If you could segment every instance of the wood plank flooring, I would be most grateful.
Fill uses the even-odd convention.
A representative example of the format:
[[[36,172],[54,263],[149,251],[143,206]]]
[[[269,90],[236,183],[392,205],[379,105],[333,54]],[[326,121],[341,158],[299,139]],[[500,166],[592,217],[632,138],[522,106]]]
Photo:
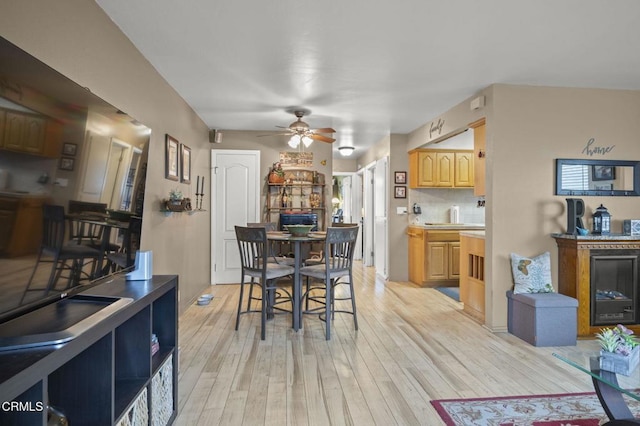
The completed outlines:
[[[357,263],[354,269],[359,330],[355,332],[351,315],[337,314],[332,326],[332,340],[325,341],[324,324],[316,315],[304,315],[302,331],[292,332],[290,315],[279,315],[267,323],[267,339],[261,342],[259,313],[242,316],[238,332],[234,330],[239,285],[214,285],[210,291],[215,296],[209,306],[190,306],[179,319],[179,412],[176,425],[443,425],[429,401],[433,399],[545,394],[594,391],[588,376],[552,356],[553,351],[573,358],[586,357],[598,350],[595,340],[580,340],[576,346],[543,348],[535,347],[507,333],[492,333],[462,312],[462,305],[433,289],[417,287],[409,283],[384,282],[376,278],[372,270]]]

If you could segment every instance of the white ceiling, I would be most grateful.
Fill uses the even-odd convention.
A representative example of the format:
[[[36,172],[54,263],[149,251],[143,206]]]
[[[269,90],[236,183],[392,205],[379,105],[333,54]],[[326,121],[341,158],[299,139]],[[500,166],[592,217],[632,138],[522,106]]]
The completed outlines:
[[[172,0],[96,0],[103,9],[210,128],[271,131],[296,119],[286,111],[299,106],[312,111],[305,120],[312,127],[332,127],[337,130],[335,146],[354,144],[357,155],[389,133],[408,133],[480,90],[494,83],[640,90],[640,1],[634,0],[394,0],[194,0],[183,2]]]

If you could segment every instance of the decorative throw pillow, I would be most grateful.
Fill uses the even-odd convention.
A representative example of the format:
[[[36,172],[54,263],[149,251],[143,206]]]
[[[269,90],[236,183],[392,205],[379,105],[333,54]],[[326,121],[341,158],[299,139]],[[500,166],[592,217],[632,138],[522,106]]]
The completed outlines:
[[[525,293],[550,293],[555,291],[552,285],[550,258],[550,253],[546,252],[532,259],[511,253],[511,263],[514,282],[514,294]]]

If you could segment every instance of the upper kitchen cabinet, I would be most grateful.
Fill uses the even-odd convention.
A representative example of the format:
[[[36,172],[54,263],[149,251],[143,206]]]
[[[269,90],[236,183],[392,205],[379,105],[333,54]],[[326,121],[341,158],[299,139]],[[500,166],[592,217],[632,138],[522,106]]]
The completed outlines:
[[[486,148],[486,139],[485,118],[475,122],[470,125],[474,132],[474,155],[473,159],[474,167],[474,196],[483,196],[487,193],[485,192]]]
[[[411,188],[469,188],[473,187],[474,177],[473,151],[467,150],[417,150],[410,153],[409,170],[409,183]]]
[[[21,111],[1,110],[0,127],[2,135],[0,145],[4,149],[17,152],[50,157],[55,157],[59,156],[62,138],[62,125],[54,120],[49,119],[45,116],[26,113]]]

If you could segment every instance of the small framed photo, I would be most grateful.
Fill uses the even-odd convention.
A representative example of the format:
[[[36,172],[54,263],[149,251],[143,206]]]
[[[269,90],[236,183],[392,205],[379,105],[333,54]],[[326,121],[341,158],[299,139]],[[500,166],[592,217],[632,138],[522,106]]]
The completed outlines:
[[[174,138],[167,134],[166,135],[166,142],[165,165],[165,178],[171,180],[178,181],[180,180],[179,169],[179,142]]]
[[[181,182],[189,184],[191,183],[191,149],[185,145],[181,145],[181,157],[180,155],[181,163],[180,167],[181,169]]]
[[[66,156],[75,156],[77,151],[77,144],[71,143],[64,143],[63,146],[62,150],[62,154]]]
[[[74,158],[66,157],[61,157],[59,165],[59,169],[62,170],[69,171],[73,171],[74,167],[75,160]]]
[[[394,183],[397,184],[406,184],[407,182],[407,172],[405,171],[398,171],[394,172]]]
[[[406,198],[406,186],[395,186],[394,198]]]
[[[594,181],[615,180],[615,166],[597,166],[593,165],[592,168],[592,180]]]

